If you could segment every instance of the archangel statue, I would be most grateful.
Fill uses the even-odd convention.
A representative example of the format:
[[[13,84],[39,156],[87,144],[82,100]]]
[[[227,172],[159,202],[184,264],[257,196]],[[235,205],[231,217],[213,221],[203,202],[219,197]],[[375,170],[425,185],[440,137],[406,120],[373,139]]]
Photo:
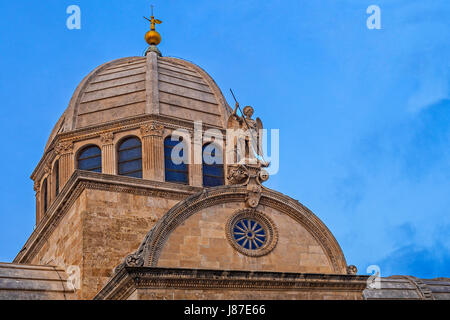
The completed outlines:
[[[259,164],[257,163],[265,164],[265,162],[260,160],[263,158],[262,135],[263,124],[260,118],[252,119],[255,110],[250,106],[245,107],[242,112],[242,116],[238,116],[237,112],[239,108],[239,104],[237,101],[235,108],[232,114],[229,118],[227,127],[228,129],[235,130],[237,138],[236,146],[237,162],[240,163]]]

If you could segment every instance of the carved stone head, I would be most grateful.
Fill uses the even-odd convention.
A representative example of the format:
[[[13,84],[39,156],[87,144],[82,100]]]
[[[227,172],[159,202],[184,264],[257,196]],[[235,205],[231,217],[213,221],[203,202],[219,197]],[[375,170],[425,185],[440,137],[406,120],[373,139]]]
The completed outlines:
[[[254,109],[250,106],[246,106],[243,110],[243,113],[247,118],[251,118],[252,117],[254,113]]]

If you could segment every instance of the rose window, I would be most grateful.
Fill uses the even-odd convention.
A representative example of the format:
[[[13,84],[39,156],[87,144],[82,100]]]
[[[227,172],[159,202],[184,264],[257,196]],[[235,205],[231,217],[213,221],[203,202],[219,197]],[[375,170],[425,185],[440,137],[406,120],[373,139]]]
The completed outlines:
[[[233,228],[233,236],[237,244],[246,249],[251,250],[255,250],[260,248],[266,244],[267,238],[267,233],[263,226],[258,222],[252,219],[246,218],[247,219],[242,219],[236,222]]]
[[[273,250],[276,245],[278,237],[277,230],[272,220],[264,214],[252,209],[245,209],[237,212],[228,220],[226,230],[226,236],[232,247],[242,254],[253,257],[259,257],[267,254]]]

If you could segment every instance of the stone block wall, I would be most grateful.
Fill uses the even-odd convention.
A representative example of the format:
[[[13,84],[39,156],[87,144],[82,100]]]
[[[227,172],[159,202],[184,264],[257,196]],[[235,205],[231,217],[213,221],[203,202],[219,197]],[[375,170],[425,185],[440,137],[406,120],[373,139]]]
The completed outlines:
[[[177,200],[131,194],[97,190],[87,190],[87,198],[83,221],[83,299],[92,299],[106,283],[112,274],[114,268],[121,263],[126,256],[137,250],[144,237],[156,222],[160,218],[173,206],[179,201]]]
[[[170,208],[176,204],[179,200],[128,193],[89,189],[85,189],[66,214],[44,244],[30,262],[31,264],[46,265],[54,265],[66,268],[70,266],[76,266],[80,267],[81,287],[76,293],[79,299],[92,299],[105,284],[112,274],[115,267],[129,254],[137,250],[141,242],[157,220]]]

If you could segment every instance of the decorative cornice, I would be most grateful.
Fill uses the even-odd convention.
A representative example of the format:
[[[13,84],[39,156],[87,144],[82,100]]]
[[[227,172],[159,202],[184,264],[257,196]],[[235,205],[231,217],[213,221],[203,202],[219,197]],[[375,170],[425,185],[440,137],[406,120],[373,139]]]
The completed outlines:
[[[99,300],[115,300],[126,299],[134,291],[138,289],[161,289],[208,290],[214,289],[227,290],[247,290],[251,291],[274,290],[286,290],[333,291],[361,292],[365,289],[368,276],[354,275],[319,274],[292,273],[224,270],[187,269],[144,267],[126,267],[114,275],[94,299]]]
[[[156,196],[169,199],[181,200],[188,196],[201,190],[200,188],[172,183],[160,182],[129,177],[76,170],[70,178],[60,193],[54,200],[48,209],[46,214],[39,223],[19,253],[14,260],[15,263],[29,263],[49,237],[62,219],[71,207],[85,189],[89,189],[128,193],[132,194],[148,196]]]

